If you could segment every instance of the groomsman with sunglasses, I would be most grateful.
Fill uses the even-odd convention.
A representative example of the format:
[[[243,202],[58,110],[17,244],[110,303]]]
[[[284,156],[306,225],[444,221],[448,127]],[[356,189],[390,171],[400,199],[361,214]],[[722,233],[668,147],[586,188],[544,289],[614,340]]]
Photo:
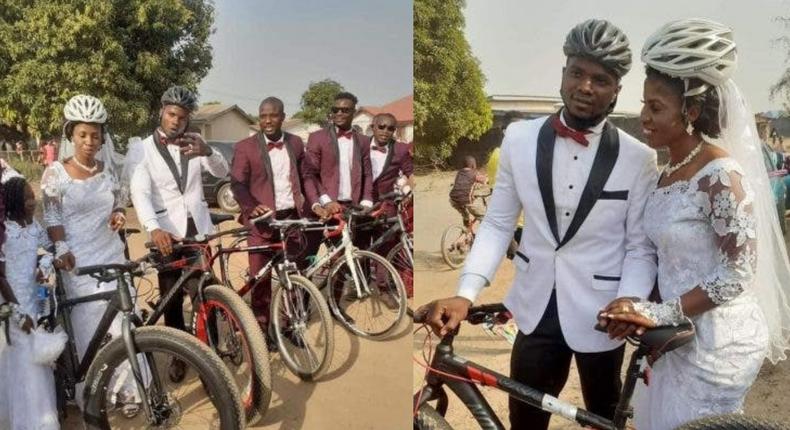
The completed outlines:
[[[370,153],[373,184],[373,202],[379,202],[381,197],[392,192],[395,184],[399,177],[404,176],[412,183],[413,167],[412,156],[406,143],[394,140],[394,135],[397,128],[397,119],[390,113],[379,113],[372,120],[373,140],[370,147]],[[394,215],[394,206],[388,204],[388,214]]]
[[[306,147],[306,161],[303,174],[306,197],[313,211],[322,218],[343,212],[343,208],[353,204],[371,208],[373,199],[373,185],[370,155],[370,139],[352,128],[352,122],[358,100],[352,93],[342,92],[335,96],[332,108],[332,124],[328,127],[310,134]]]

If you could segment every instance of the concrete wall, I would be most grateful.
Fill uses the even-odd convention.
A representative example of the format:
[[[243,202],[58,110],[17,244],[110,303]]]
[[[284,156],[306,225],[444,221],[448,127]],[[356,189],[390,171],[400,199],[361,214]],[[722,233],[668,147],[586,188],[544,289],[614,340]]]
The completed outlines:
[[[229,111],[208,123],[200,124],[201,134],[208,140],[231,141],[237,141],[243,139],[249,135],[249,129],[250,123],[243,118],[235,111]]]

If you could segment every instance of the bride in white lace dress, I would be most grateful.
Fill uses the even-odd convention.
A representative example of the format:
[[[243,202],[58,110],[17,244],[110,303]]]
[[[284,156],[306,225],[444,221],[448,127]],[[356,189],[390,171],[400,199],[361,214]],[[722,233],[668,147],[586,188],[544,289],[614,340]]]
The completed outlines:
[[[641,55],[647,66],[641,121],[650,146],[669,148],[670,161],[645,206],[644,221],[646,232],[657,248],[660,304],[621,297],[603,311],[608,319],[636,324],[630,330],[692,321],[696,330],[696,340],[670,352],[653,363],[649,385],[638,384],[634,399],[637,430],[668,430],[704,416],[740,412],[745,397],[767,356],[773,361],[783,358],[787,348],[790,311],[781,284],[790,278],[784,247],[760,147],[748,109],[730,77],[735,64],[735,48],[730,28],[705,20],[685,20],[670,23],[648,39]]]
[[[76,276],[72,269],[83,266],[124,262],[124,246],[117,232],[125,223],[124,209],[128,194],[120,183],[111,162],[101,162],[96,155],[108,138],[103,129],[107,114],[99,100],[90,96],[76,96],[68,102],[64,111],[67,122],[64,129],[67,140],[64,145],[72,148],[73,155],[53,163],[44,171],[41,182],[43,192],[44,214],[43,219],[49,235],[56,248],[56,258],[62,262],[65,269],[61,271],[67,296],[73,298],[113,290],[117,287],[115,282],[103,283],[97,286],[97,281],[88,276]],[[76,305],[71,311],[71,320],[78,354],[81,360],[107,306],[102,300]],[[121,319],[119,314],[112,323],[109,333],[114,337],[121,335]],[[78,386],[77,400],[82,401],[81,386]],[[135,389],[130,377],[127,384],[130,389]]]

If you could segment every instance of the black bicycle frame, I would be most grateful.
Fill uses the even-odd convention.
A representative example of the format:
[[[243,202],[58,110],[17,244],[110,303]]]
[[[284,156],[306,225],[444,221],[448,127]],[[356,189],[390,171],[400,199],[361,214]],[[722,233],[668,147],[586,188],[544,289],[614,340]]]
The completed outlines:
[[[66,347],[57,362],[64,371],[63,378],[66,386],[58,388],[67,393],[75,388],[77,383],[83,382],[86,375],[97,354],[103,346],[111,325],[119,312],[123,313],[124,317],[122,324],[122,337],[129,360],[133,375],[143,398],[143,407],[147,415],[151,417],[151,407],[144,388],[142,374],[138,360],[130,358],[138,355],[131,333],[133,327],[142,326],[142,321],[134,311],[134,304],[124,275],[116,277],[117,283],[116,290],[102,292],[72,299],[67,299],[60,275],[56,276],[56,295],[58,299],[57,311],[62,315],[61,322],[68,337]],[[106,301],[108,304],[90,341],[82,360],[78,358],[71,321],[71,309],[77,305],[96,301]],[[156,372],[152,372],[154,386],[161,387]],[[86,387],[93,396],[95,390],[102,387]],[[92,417],[85,416],[86,422],[91,421]],[[66,405],[59,404],[59,409]],[[80,395],[74,391],[73,396]]]
[[[641,375],[640,364],[647,351],[641,347],[636,350],[631,357],[623,389],[615,413],[614,419],[610,420],[592,413],[530,387],[454,354],[452,345],[454,334],[447,334],[437,347],[431,365],[432,369],[492,387],[508,393],[511,397],[553,414],[557,414],[582,425],[604,430],[622,430],[631,414],[629,406],[636,382]],[[475,384],[443,375],[435,372],[429,372],[426,379],[426,385],[414,397],[415,411],[424,403],[437,400],[436,410],[442,415],[446,413],[448,400],[444,385],[455,393],[471,413],[483,430],[505,430],[504,426]]]

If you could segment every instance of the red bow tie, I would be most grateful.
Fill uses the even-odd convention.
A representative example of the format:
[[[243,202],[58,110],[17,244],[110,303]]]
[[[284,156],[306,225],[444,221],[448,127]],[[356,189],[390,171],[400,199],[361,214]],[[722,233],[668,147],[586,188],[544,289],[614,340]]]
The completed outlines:
[[[352,133],[353,133],[351,129],[345,131],[338,129],[337,132],[337,138],[345,138],[352,139]]]
[[[280,141],[276,142],[267,142],[267,147],[268,151],[271,151],[276,148],[277,149],[282,149],[284,143],[283,141]]]
[[[590,143],[584,135],[591,132],[588,130],[575,130],[570,128],[563,124],[558,115],[553,116],[551,121],[551,125],[554,129],[557,135],[561,137],[565,137],[569,138],[586,147]]]
[[[375,144],[371,146],[372,151],[373,150],[378,151],[382,153],[386,153],[387,151],[387,147],[386,145],[382,146],[380,146],[376,144]]]

